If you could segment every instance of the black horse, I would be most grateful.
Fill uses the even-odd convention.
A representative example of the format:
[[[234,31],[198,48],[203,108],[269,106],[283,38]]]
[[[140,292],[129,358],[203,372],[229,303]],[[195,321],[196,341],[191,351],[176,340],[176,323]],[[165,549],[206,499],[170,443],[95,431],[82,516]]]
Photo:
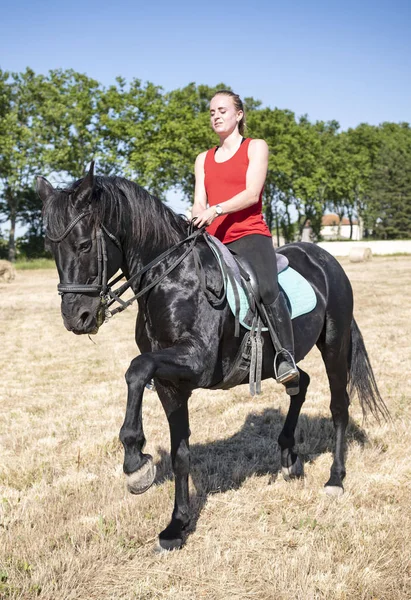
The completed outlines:
[[[141,353],[131,363],[126,375],[128,388],[127,411],[119,436],[125,450],[124,469],[130,493],[143,493],[154,482],[155,470],[152,457],[142,452],[145,442],[141,414],[143,391],[152,378],[169,422],[172,464],[175,477],[175,502],[171,521],[159,537],[160,546],[166,550],[181,547],[190,518],[188,478],[189,474],[189,431],[188,399],[194,389],[218,387],[230,370],[246,331],[241,327],[239,338],[234,336],[234,318],[224,298],[218,297],[224,280],[221,270],[201,231],[190,234],[188,222],[175,214],[160,201],[134,183],[122,178],[94,177],[92,167],[86,176],[67,189],[55,189],[42,177],[38,177],[37,190],[43,201],[47,239],[55,258],[60,278],[59,290],[62,296],[62,316],[67,329],[77,334],[95,333],[104,320],[107,298],[107,280],[121,269],[136,295],[139,307],[136,329],[136,341]],[[306,277],[314,288],[317,298],[316,309],[293,320],[296,362],[302,360],[315,344],[320,350],[326,367],[331,393],[331,410],[335,431],[335,453],[326,490],[331,495],[343,493],[345,432],[348,421],[349,395],[356,390],[364,413],[387,415],[387,410],[378,390],[360,331],[353,317],[353,298],[350,283],[339,263],[329,254],[314,244],[292,243],[278,250],[287,256],[292,267]],[[283,475],[287,478],[303,476],[302,464],[294,450],[294,433],[310,380],[309,375],[300,369],[300,393],[290,398],[290,406],[279,440]],[[273,351],[269,336],[265,335],[262,379],[273,377]]]

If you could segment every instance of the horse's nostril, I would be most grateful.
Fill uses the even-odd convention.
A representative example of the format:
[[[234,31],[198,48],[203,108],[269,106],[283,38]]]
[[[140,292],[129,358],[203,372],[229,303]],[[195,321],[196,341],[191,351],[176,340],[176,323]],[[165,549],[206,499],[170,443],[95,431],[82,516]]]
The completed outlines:
[[[90,312],[88,311],[83,311],[80,316],[79,320],[84,326],[90,318]]]

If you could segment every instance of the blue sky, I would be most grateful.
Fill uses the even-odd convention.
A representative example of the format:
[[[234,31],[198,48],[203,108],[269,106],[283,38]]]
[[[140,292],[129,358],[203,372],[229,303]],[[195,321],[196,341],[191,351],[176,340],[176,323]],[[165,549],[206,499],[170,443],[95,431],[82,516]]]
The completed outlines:
[[[38,74],[56,68],[71,68],[83,72],[109,86],[117,75],[151,81],[169,91],[192,82],[213,85],[224,81],[242,96],[254,96],[266,106],[291,109],[298,115],[307,114],[311,120],[338,119],[343,130],[365,121],[374,125],[386,121],[411,121],[411,1],[363,0],[339,2],[329,1],[226,0],[207,2],[150,0],[84,1],[17,0],[3,3],[0,20],[0,67],[5,70],[22,71],[29,65]]]

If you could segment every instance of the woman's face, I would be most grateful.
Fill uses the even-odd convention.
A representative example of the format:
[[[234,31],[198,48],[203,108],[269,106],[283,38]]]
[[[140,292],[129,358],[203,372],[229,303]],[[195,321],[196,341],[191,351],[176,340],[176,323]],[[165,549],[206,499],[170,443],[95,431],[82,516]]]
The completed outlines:
[[[232,97],[225,95],[217,95],[212,98],[210,105],[210,119],[213,130],[220,136],[228,135],[233,132],[243,115],[243,112],[236,109]]]

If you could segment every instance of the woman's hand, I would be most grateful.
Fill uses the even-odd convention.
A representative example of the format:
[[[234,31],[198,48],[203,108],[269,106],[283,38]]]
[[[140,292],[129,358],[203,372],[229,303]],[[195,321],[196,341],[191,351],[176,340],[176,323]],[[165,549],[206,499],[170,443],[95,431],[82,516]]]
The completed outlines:
[[[207,226],[211,224],[217,216],[216,212],[215,207],[210,207],[198,213],[195,218],[194,225],[199,228],[203,226]]]

